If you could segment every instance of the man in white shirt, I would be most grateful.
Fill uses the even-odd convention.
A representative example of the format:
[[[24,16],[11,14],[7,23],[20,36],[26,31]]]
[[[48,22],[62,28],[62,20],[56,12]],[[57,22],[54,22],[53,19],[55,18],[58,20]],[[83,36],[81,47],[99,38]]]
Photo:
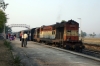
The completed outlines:
[[[25,40],[27,46],[27,42],[28,34],[27,36],[26,31],[23,35],[22,33],[22,46],[23,48],[23,43]]]
[[[26,32],[24,34],[24,39],[26,43],[27,46],[27,42],[28,36]]]
[[[24,37],[22,38],[27,39],[28,37],[28,36],[25,32],[24,35]]]

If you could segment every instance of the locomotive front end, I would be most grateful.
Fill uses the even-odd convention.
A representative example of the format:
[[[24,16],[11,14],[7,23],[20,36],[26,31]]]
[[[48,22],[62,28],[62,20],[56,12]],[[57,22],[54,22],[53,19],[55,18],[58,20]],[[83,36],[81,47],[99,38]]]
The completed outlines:
[[[83,42],[79,40],[79,23],[75,22],[77,21],[69,20],[66,24],[64,34],[64,39],[66,42],[66,46],[69,50],[69,48],[72,49],[73,49],[78,51],[79,49],[79,51],[83,49],[84,47],[83,43],[81,43]]]

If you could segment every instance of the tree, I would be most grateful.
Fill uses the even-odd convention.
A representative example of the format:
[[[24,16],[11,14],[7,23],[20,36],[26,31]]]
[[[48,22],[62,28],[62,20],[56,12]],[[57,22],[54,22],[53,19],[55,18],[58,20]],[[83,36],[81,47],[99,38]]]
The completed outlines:
[[[94,31],[92,35],[94,39],[94,36],[96,36],[95,32]]]
[[[92,36],[92,34],[88,34],[91,36]]]
[[[87,33],[82,31],[81,32],[81,37],[83,37],[87,36]]]
[[[2,33],[4,28],[4,24],[0,29],[0,33]],[[0,24],[0,26],[1,26],[1,25]]]
[[[61,21],[62,23],[67,21],[64,20]]]
[[[11,27],[7,26],[5,28],[5,33],[7,33],[12,32],[12,31]]]
[[[95,32],[92,33],[94,34],[89,34],[90,36],[94,38],[94,36],[96,36]]]
[[[5,25],[7,18],[6,20],[6,15],[5,14],[1,9],[0,12],[0,33],[2,33],[4,28],[4,23]]]

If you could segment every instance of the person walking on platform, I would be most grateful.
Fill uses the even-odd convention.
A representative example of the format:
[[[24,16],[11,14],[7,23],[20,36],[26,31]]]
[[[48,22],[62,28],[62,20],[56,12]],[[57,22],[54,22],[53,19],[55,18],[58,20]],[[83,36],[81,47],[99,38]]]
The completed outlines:
[[[27,42],[28,36],[26,32],[24,34],[24,39],[26,43],[27,46]]]
[[[31,32],[29,35],[29,41],[31,41]]]
[[[24,38],[24,34],[22,32],[22,36],[20,36],[22,42],[21,45],[23,47]]]
[[[20,42],[22,38],[22,33],[20,33]]]
[[[23,35],[22,33],[22,48],[23,46],[23,45],[25,46],[28,45],[27,44],[27,42],[28,34],[27,36],[26,31]],[[24,44],[24,42],[26,44],[26,45],[25,45]]]

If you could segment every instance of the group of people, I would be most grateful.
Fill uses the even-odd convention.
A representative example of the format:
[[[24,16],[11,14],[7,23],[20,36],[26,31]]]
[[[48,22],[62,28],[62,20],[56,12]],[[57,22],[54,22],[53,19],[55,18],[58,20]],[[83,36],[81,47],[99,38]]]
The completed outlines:
[[[25,42],[27,46],[27,42],[28,36],[26,32],[22,32],[21,34],[20,32],[20,41],[22,41],[21,47],[22,46],[23,47],[24,46],[24,42]]]
[[[11,40],[15,40],[16,36],[14,33],[14,35],[12,34],[6,34],[6,39],[9,39],[11,42]]]

